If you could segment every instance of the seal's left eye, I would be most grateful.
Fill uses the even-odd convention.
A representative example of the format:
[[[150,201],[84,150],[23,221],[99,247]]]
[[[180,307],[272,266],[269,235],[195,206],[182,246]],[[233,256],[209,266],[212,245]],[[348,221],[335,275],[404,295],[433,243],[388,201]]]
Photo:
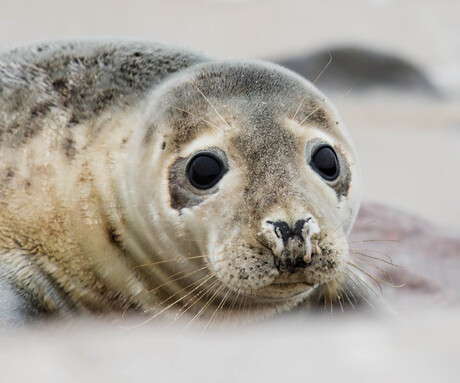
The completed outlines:
[[[222,177],[225,171],[224,167],[220,159],[212,153],[200,153],[192,158],[187,167],[187,178],[193,186],[199,189],[208,189],[217,184]]]
[[[314,153],[311,160],[311,165],[314,170],[325,179],[329,181],[335,180],[338,176],[340,171],[339,162],[336,154],[334,150],[331,146],[327,145],[323,145],[318,147]]]

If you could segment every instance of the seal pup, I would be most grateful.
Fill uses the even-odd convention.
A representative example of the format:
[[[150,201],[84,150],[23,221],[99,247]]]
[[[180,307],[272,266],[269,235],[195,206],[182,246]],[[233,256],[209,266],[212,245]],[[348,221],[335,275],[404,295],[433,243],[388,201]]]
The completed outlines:
[[[255,61],[221,61],[175,47],[152,43],[114,41],[104,42],[89,41],[40,44],[3,53],[0,57],[0,273],[2,298],[10,301],[2,317],[18,320],[42,313],[64,316],[83,312],[104,313],[128,310],[146,313],[148,320],[164,314],[176,319],[186,313],[196,318],[259,317],[286,310],[306,300],[313,291],[326,286],[332,296],[344,297],[343,281],[347,279],[348,248],[346,239],[358,212],[361,186],[355,151],[341,119],[330,102],[309,81],[275,64]]]

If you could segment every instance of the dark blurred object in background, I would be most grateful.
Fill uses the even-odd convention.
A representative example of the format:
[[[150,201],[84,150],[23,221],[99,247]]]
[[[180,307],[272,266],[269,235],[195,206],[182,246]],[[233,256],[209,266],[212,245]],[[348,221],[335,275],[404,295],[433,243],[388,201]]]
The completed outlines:
[[[331,92],[348,92],[351,88],[354,93],[372,90],[393,90],[401,92],[419,93],[430,96],[438,96],[439,92],[423,71],[416,66],[399,57],[389,54],[370,49],[354,47],[337,47],[329,50],[321,50],[316,52],[275,61],[279,64],[288,68],[313,81],[324,68],[332,57],[331,63],[316,84],[319,88]]]

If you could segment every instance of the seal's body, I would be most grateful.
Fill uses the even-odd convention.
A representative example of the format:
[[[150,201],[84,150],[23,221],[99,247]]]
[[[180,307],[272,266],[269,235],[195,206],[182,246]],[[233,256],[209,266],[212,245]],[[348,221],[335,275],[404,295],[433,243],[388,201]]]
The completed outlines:
[[[5,53],[0,56],[0,298],[9,302],[0,308],[3,318],[26,317],[34,313],[113,312],[128,307],[151,315],[194,313],[194,317],[265,314],[284,310],[301,302],[319,286],[334,292],[345,277],[348,250],[346,239],[359,208],[360,181],[354,150],[344,127],[332,106],[308,81],[276,65],[260,62],[219,61],[165,45],[131,42],[80,42],[38,45]]]

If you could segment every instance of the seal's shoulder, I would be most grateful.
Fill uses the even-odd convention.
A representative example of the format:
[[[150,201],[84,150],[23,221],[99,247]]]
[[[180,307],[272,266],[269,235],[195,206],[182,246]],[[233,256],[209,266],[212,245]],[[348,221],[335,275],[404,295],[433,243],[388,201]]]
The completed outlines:
[[[132,90],[140,90],[150,87],[170,73],[204,60],[199,54],[182,49],[158,43],[111,41],[107,42],[89,41],[78,42],[44,43],[9,50],[0,54],[0,83],[3,88],[19,88],[26,83],[30,85],[45,88],[49,86],[52,90],[62,94],[71,90],[76,93],[83,88],[114,88],[128,92]]]
[[[123,63],[135,61],[139,67],[152,63],[175,67],[175,63],[179,64],[185,61],[190,63],[203,60],[203,56],[195,52],[171,45],[152,42],[121,40],[82,40],[80,41],[42,42],[0,51],[0,62],[4,64],[10,62],[22,64],[26,63],[30,66],[37,66],[49,72],[58,71],[68,67],[72,62],[89,67],[96,67],[108,69],[117,68]]]
[[[112,106],[126,106],[142,97],[146,92],[162,82],[170,74],[206,60],[203,56],[193,52],[163,44],[129,41],[82,41],[78,42],[43,43],[12,49],[0,54],[0,134],[9,132],[14,134],[17,142],[18,135],[16,131],[32,125],[38,119],[46,118],[53,114],[65,112],[70,116],[70,123],[77,123],[91,118]],[[19,136],[28,133],[23,131]]]

